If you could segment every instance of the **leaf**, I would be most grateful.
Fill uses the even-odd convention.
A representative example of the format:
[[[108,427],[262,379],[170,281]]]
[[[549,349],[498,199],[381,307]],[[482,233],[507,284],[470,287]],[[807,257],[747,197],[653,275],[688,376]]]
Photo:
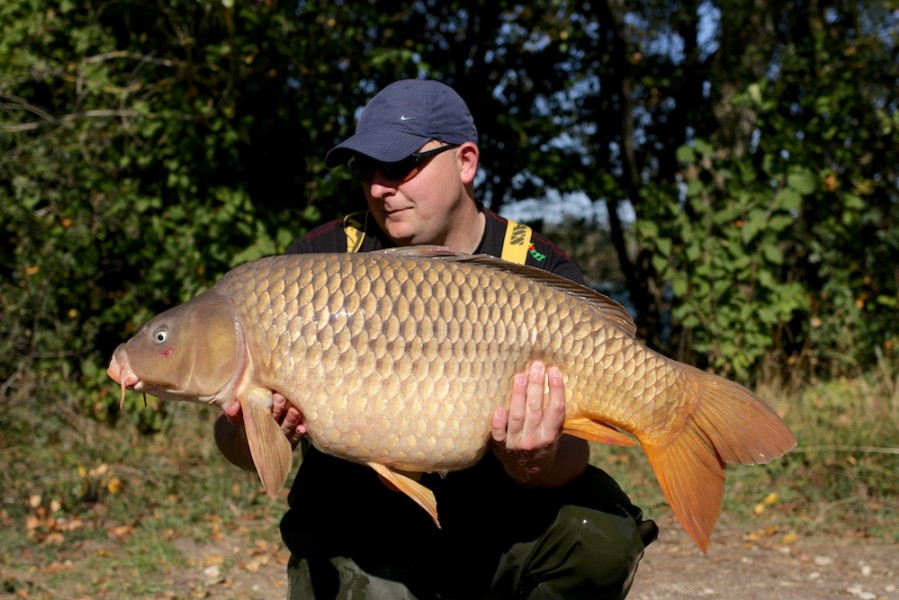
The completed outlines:
[[[671,255],[672,247],[672,241],[670,238],[660,237],[656,237],[655,240],[656,246],[659,253],[666,258]]]
[[[743,214],[743,207],[736,203],[732,202],[726,206],[716,211],[713,216],[713,220],[716,224],[721,225],[735,221]]]
[[[758,278],[759,284],[766,288],[771,289],[775,289],[777,285],[777,282],[769,270],[761,270],[758,274]]]
[[[816,181],[814,176],[808,169],[802,169],[787,175],[787,186],[801,195],[808,195],[814,192],[816,188]]]
[[[683,163],[690,164],[694,163],[696,159],[696,154],[694,150],[690,146],[684,145],[678,148],[676,152],[676,157],[678,161]]]
[[[686,276],[682,273],[678,273],[675,277],[672,278],[672,290],[676,298],[677,297],[682,297],[686,295],[688,290],[688,281]]]
[[[685,249],[685,255],[688,261],[692,263],[698,260],[701,255],[701,248],[697,239],[692,239]]]
[[[802,196],[794,190],[790,188],[784,188],[777,193],[775,200],[783,209],[793,212],[798,211],[802,203]]]
[[[667,270],[668,266],[668,262],[667,258],[662,256],[658,254],[654,254],[651,259],[651,263],[655,271],[660,274],[664,274]]]
[[[759,209],[754,209],[747,214],[747,219],[742,230],[742,238],[744,243],[749,244],[756,237],[758,233],[764,230],[768,224],[766,211]]]
[[[781,232],[793,224],[796,219],[792,216],[788,214],[775,214],[769,219],[767,229],[773,232]]]
[[[637,222],[636,227],[639,234],[643,239],[651,240],[657,236],[659,231],[658,225],[653,220],[641,220]]]
[[[780,265],[783,261],[783,252],[779,246],[773,244],[770,244],[763,246],[762,251],[765,258],[769,263]]]
[[[844,208],[852,210],[861,210],[865,208],[865,203],[863,199],[859,196],[851,193],[846,193],[843,198]]]
[[[703,190],[705,186],[701,181],[697,180],[693,180],[688,183],[686,193],[687,197],[695,197],[700,194]]]
[[[696,139],[694,143],[695,145],[696,151],[703,155],[708,156],[712,154],[714,150],[713,146],[706,141],[701,139]]]
[[[759,105],[762,103],[762,98],[761,87],[756,81],[748,86],[747,91],[751,100],[754,104]]]

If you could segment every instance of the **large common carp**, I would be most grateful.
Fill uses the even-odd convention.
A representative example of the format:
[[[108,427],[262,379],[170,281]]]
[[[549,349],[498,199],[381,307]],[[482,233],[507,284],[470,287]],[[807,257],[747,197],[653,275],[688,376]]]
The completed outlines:
[[[436,502],[431,491],[403,473],[453,471],[474,465],[488,449],[493,411],[508,402],[512,376],[536,358],[562,369],[566,393],[565,433],[595,441],[627,446],[639,440],[675,515],[703,552],[721,508],[726,463],[765,463],[794,447],[796,438],[777,415],[745,387],[659,355],[636,340],[633,320],[622,307],[605,296],[550,273],[484,256],[457,255],[436,247],[415,247],[362,254],[311,254],[270,257],[237,266],[203,294],[150,320],[137,334],[115,351],[107,373],[122,386],[163,398],[227,405],[236,399],[241,404],[249,448],[264,488],[273,496],[282,486],[292,463],[291,446],[271,414],[272,392],[280,392],[303,411],[311,443],[324,452],[369,466],[427,510],[438,524]]]

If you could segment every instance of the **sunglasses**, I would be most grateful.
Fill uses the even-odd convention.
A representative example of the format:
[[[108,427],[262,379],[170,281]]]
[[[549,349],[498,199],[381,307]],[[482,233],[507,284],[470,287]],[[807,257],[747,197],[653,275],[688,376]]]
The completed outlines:
[[[450,144],[425,152],[415,152],[404,159],[394,162],[381,162],[362,155],[356,155],[351,161],[349,165],[355,177],[363,183],[371,183],[377,170],[386,179],[403,183],[415,177],[427,161],[441,153],[458,147],[458,144]]]

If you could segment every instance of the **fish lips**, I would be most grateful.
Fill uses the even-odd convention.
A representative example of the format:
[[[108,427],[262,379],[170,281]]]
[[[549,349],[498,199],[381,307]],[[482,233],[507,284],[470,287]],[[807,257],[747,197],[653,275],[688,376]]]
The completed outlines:
[[[140,379],[133,371],[128,360],[125,348],[125,344],[120,344],[111,358],[107,371],[107,375],[117,383],[128,389],[135,389],[136,385],[140,384]]]

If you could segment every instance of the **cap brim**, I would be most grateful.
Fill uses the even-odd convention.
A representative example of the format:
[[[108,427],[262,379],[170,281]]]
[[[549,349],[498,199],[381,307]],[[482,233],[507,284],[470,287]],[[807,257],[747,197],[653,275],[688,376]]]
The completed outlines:
[[[418,135],[392,130],[383,130],[377,131],[369,130],[355,134],[333,148],[327,154],[325,160],[326,166],[330,168],[347,163],[354,154],[363,154],[381,162],[394,162],[402,160],[420,149],[429,139]]]

